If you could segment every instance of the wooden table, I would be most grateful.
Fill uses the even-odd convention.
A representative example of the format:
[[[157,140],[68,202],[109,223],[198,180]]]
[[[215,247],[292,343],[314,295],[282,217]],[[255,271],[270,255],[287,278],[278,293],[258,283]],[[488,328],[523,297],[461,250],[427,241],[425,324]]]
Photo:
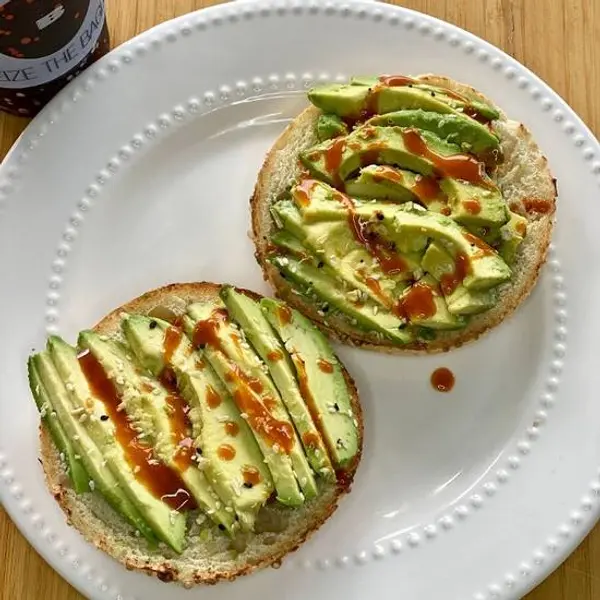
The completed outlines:
[[[576,111],[596,134],[600,134],[600,104],[595,95],[600,91],[600,0],[401,0],[394,2],[432,15],[458,25],[495,44],[530,68],[551,85]],[[23,600],[38,600],[43,594],[44,600],[76,600],[82,597],[54,572],[34,551],[16,529],[4,511],[0,508],[0,599]],[[550,577],[528,596],[526,600],[600,600],[600,524],[566,562]],[[197,0],[106,0],[112,43],[116,45],[159,22],[217,2]],[[4,156],[27,122],[21,119],[0,115],[0,156]]]

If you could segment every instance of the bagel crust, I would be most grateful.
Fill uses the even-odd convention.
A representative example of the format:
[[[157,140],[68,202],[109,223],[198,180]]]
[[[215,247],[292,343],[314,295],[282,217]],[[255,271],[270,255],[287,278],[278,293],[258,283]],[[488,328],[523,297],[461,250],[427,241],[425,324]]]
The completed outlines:
[[[326,335],[343,343],[372,350],[396,354],[408,353],[413,354],[445,352],[476,339],[509,317],[529,295],[537,282],[541,269],[546,260],[553,227],[557,196],[556,184],[549,169],[547,160],[524,125],[507,119],[500,109],[500,119],[493,122],[494,130],[499,137],[505,160],[492,175],[510,208],[528,219],[527,234],[519,249],[511,281],[498,287],[499,297],[496,306],[472,318],[463,330],[439,332],[433,342],[416,341],[401,346],[353,326],[343,315],[328,315],[326,319],[318,311],[318,307],[294,292],[292,287],[267,260],[270,247],[269,240],[276,227],[269,208],[301,172],[298,159],[299,152],[317,144],[316,122],[322,111],[310,105],[288,125],[268,153],[260,171],[250,203],[252,228],[251,234],[255,247],[255,257],[263,272],[264,278],[273,288],[276,294],[313,321]],[[469,86],[438,75],[421,75],[416,78],[431,84],[444,86],[463,95],[494,105],[489,99]],[[551,208],[547,213],[526,212],[526,199],[533,199],[548,203]]]
[[[230,550],[228,538],[219,532],[216,525],[204,521],[200,527],[196,522],[197,510],[188,517],[188,547],[179,555],[161,543],[156,550],[150,549],[143,538],[136,536],[134,530],[104,500],[99,494],[89,493],[77,495],[71,486],[63,462],[47,428],[42,423],[39,433],[42,465],[47,486],[66,516],[67,522],[81,533],[85,539],[121,563],[129,570],[140,571],[166,582],[176,582],[190,588],[197,584],[214,584],[220,581],[231,580],[267,566],[278,567],[286,555],[294,551],[333,514],[342,496],[349,492],[361,457],[363,440],[363,416],[356,385],[340,361],[351,399],[352,410],[358,423],[359,449],[356,458],[347,470],[339,473],[335,484],[320,483],[320,493],[318,497],[293,510],[272,505],[274,510],[286,514],[287,526],[281,533],[258,533],[251,537],[245,550],[237,555]],[[212,283],[194,283],[172,284],[149,292],[127,303],[110,313],[94,327],[95,332],[120,338],[120,317],[123,312],[146,314],[158,306],[177,310],[192,302],[211,302],[217,297],[222,286]],[[255,299],[261,298],[253,292],[237,289]]]

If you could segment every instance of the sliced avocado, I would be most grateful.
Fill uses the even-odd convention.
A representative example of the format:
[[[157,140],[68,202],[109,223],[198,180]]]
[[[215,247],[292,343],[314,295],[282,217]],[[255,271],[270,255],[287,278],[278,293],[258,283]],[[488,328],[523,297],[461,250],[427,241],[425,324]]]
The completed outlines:
[[[412,152],[408,147],[404,137],[409,130],[397,127],[362,126],[344,138],[339,138],[325,142],[300,153],[300,160],[313,176],[329,183],[335,183],[338,179],[345,180],[362,167],[372,164],[394,165],[427,176],[435,174],[438,170],[434,162],[425,156]],[[442,140],[431,132],[418,130],[418,134],[428,150],[443,157],[460,154],[459,148]],[[333,161],[332,154],[336,155]]]
[[[494,289],[481,291],[469,290],[464,285],[458,285],[454,291],[445,297],[448,309],[452,314],[464,316],[468,316],[481,313],[492,308],[497,303],[497,294]]]
[[[393,205],[381,203],[372,203],[356,209],[358,216],[368,220],[376,212],[384,217],[377,221],[379,227],[386,230],[388,238],[393,241],[400,241],[407,236],[419,233],[427,236],[441,243],[456,258],[463,255],[467,263],[467,272],[463,282],[468,289],[477,290],[487,289],[508,281],[511,276],[511,270],[495,250],[471,234],[449,217],[427,211],[415,211],[399,210]]]
[[[198,458],[206,476],[226,503],[233,506],[244,530],[252,530],[259,509],[267,501],[273,490],[273,483],[268,469],[263,461],[263,456],[246,422],[241,418],[239,410],[213,370],[193,348],[191,343],[182,331],[167,322],[140,315],[129,315],[122,320],[122,329],[133,351],[140,363],[157,377],[166,374],[165,368],[169,368],[175,377],[178,390],[190,406],[189,417]],[[234,450],[224,460],[221,456],[220,451],[224,444]],[[165,357],[165,345],[169,349]]]
[[[301,227],[306,232],[296,237],[306,237],[308,229],[311,225],[315,225],[314,229],[320,232],[314,234],[316,239],[319,235],[326,235],[323,230],[333,223],[322,223],[326,221],[339,221],[344,218],[348,223],[348,232],[351,233],[354,245],[360,242],[360,247],[364,250],[367,244],[366,239],[372,233],[380,217],[377,212],[370,214],[369,222],[355,221],[351,216],[359,209],[369,212],[372,203],[353,199],[343,194],[324,183],[314,180],[307,180],[300,186],[292,188],[292,197],[301,216],[302,223]],[[418,267],[418,257],[413,253],[419,253],[425,249],[427,240],[426,236],[416,234],[397,241],[396,248],[402,254],[406,264],[402,268],[403,273],[395,272],[396,278],[402,280],[408,278],[411,271]],[[397,207],[401,209],[414,210],[415,206],[410,202]],[[364,265],[357,265],[357,269],[364,269]],[[377,240],[371,240],[370,245],[376,244]],[[391,247],[388,252],[393,253],[395,248]],[[274,210],[278,213],[278,206],[274,205]]]
[[[242,412],[249,415],[248,422],[264,455],[273,477],[280,502],[291,505],[298,505],[304,501],[304,497],[311,498],[317,495],[316,483],[301,444],[286,408],[273,382],[264,371],[263,363],[244,338],[242,331],[231,323],[222,302],[189,305],[187,311],[188,318],[185,323],[188,334],[193,333],[199,322],[208,322],[214,334],[214,344],[206,344],[204,354],[230,391]],[[271,440],[266,438],[256,429],[257,421],[240,403],[242,394],[251,394],[251,408],[255,408],[259,411],[266,410],[265,416],[269,416],[280,424],[289,437],[289,452],[278,443],[271,444]],[[298,490],[296,479],[299,483],[302,491]]]
[[[115,340],[107,339],[92,331],[82,331],[79,336],[78,343],[80,347],[89,350],[99,362],[118,393],[127,416],[133,425],[153,447],[156,455],[162,462],[179,475],[200,507],[216,522],[231,533],[234,522],[233,515],[225,510],[224,502],[217,494],[202,471],[190,462],[182,465],[177,458],[182,449],[176,445],[172,417],[174,410],[170,402],[171,395],[158,381],[139,372],[124,346]]]
[[[59,338],[53,336],[48,343],[49,350],[34,357],[34,365],[63,427],[92,480],[94,489],[100,493],[114,510],[123,517],[153,545],[157,544],[157,536],[178,552],[183,551],[185,532],[185,519],[179,519],[172,527],[169,507],[154,497],[136,481],[129,465],[124,461],[108,425],[103,431],[102,424],[94,410],[95,401],[91,400],[92,408],[89,413],[90,396],[83,403],[75,386],[81,373],[75,350]],[[65,382],[61,376],[58,367],[68,376]]]
[[[349,196],[361,198],[391,200],[400,203],[409,202],[418,202],[433,212],[443,212],[448,209],[446,196],[441,190],[437,178],[423,176],[403,169],[399,169],[385,165],[370,165],[361,169],[359,177],[346,181],[345,190]]]
[[[50,396],[46,390],[34,365],[34,359],[32,355],[28,360],[28,378],[30,388],[43,423],[47,426],[53,441],[66,465],[66,471],[77,494],[90,491],[89,484],[89,476],[80,459],[75,458],[75,453],[68,436],[59,421],[57,415],[50,400]]]
[[[500,114],[498,110],[479,99],[462,95],[458,95],[453,91],[443,86],[430,84],[417,79],[409,85],[414,88],[428,92],[431,96],[432,91],[435,97],[452,107],[458,112],[477,113],[482,117],[491,121],[499,118]],[[361,77],[352,77],[350,85],[360,85],[372,88],[382,84],[381,78],[375,77]]]
[[[288,231],[282,229],[277,231],[271,236],[270,240],[273,245],[296,258],[312,261],[314,258],[306,246],[304,246],[300,240]]]
[[[509,221],[499,229],[499,233],[500,237],[499,252],[502,257],[509,265],[514,263],[518,250],[526,234],[528,221],[525,217],[511,211]]]
[[[326,113],[333,113],[343,118],[358,118],[364,113],[382,114],[405,109],[416,109],[420,108],[434,112],[447,113],[453,112],[453,108],[446,103],[437,99],[428,92],[417,88],[408,86],[396,87],[385,86],[378,84],[372,87],[354,85],[332,84],[318,87],[309,91],[308,98],[311,103]]]
[[[345,217],[337,221],[324,221],[307,224],[302,222],[300,226],[294,230],[287,228],[288,218],[295,219],[294,212],[298,210],[293,205],[285,206],[280,202],[274,208],[286,223],[286,228],[292,234],[301,236],[301,241],[323,262],[333,269],[337,275],[351,286],[365,294],[382,307],[387,308],[389,304],[389,299],[397,297],[400,291],[406,287],[404,281],[410,278],[413,269],[419,267],[416,261],[393,252],[403,270],[393,274],[386,274],[377,259],[370,253],[368,249],[355,238]]]
[[[338,116],[333,114],[323,114],[318,117],[317,124],[317,137],[319,141],[323,141],[347,135],[349,133],[349,129],[345,122]]]
[[[511,270],[495,250],[473,235],[450,218],[429,211],[400,209],[397,205],[375,202],[364,204],[355,204],[355,213],[360,220],[377,224],[378,229],[387,239],[398,246],[417,236],[425,236],[437,240],[449,251],[455,259],[465,260],[467,269],[463,283],[468,289],[477,290],[487,289],[508,281],[511,276]],[[315,233],[315,224],[305,225],[297,208],[290,201],[275,204],[273,208],[284,227],[325,260],[329,256],[322,251],[321,240]],[[342,212],[336,217],[348,227],[346,215]],[[341,275],[337,264],[331,264],[331,256],[328,263]],[[321,236],[328,233],[317,230]],[[331,228],[333,222],[325,224]],[[380,283],[387,285],[384,279]],[[331,219],[336,214],[332,212]],[[360,287],[351,281],[355,287]]]
[[[443,178],[440,183],[442,189],[448,197],[452,212],[451,215],[454,220],[466,226],[477,227],[500,227],[508,221],[508,207],[499,189],[495,185],[487,187],[478,186],[452,178]]]
[[[456,268],[455,262],[451,255],[440,243],[432,242],[427,249],[422,259],[422,268],[434,277],[437,281],[442,283],[442,291],[444,291],[444,283],[449,281],[451,289],[445,295],[448,310],[453,314],[466,316],[479,313],[489,309],[495,304],[496,296],[492,290],[480,291],[468,290],[462,283],[455,281],[453,275]]]
[[[405,291],[399,301],[400,310],[405,313],[407,318],[412,325],[438,330],[448,330],[459,329],[465,326],[465,320],[450,313],[437,281],[431,275],[426,274]]]
[[[358,422],[352,411],[352,399],[341,367],[328,341],[314,325],[297,311],[274,299],[263,298],[260,303],[266,317],[284,342],[296,368],[296,375],[306,403],[311,407],[311,412],[319,421],[320,427],[330,451],[335,466],[345,468],[354,462],[359,450]],[[326,371],[322,366],[327,364]]]
[[[496,109],[481,101],[473,98],[461,97],[446,88],[417,81],[413,84],[397,86],[389,85],[377,78],[354,78],[350,85],[332,84],[317,87],[309,91],[308,98],[311,103],[327,113],[333,113],[343,118],[355,119],[366,113],[383,114],[403,110],[421,109],[436,113],[447,113],[463,112],[467,114],[474,113],[490,121],[499,118],[499,113]]]
[[[331,481],[335,481],[335,474],[320,432],[316,425],[315,420],[304,400],[293,374],[293,364],[284,346],[261,311],[258,302],[247,295],[239,292],[230,286],[224,286],[221,291],[221,297],[225,303],[231,318],[241,327],[250,343],[267,366],[271,376],[285,404],[297,430],[310,464],[316,473]]]
[[[452,113],[444,114],[417,109],[419,110],[406,110],[378,115],[370,119],[367,123],[371,125],[411,127],[431,131],[446,141],[460,146],[461,150],[475,154],[479,154],[499,149],[499,141],[497,136],[484,125],[465,115],[458,113]]]
[[[348,180],[345,185],[345,192],[350,196],[355,198],[382,199],[398,202],[416,201],[417,197],[411,192],[412,182],[417,175],[409,171],[382,165],[370,165],[361,169],[358,177]]]
[[[328,311],[330,305],[346,315],[351,321],[353,325],[374,331],[388,340],[400,345],[408,343],[413,339],[411,333],[406,329],[404,321],[368,298],[358,290],[343,291],[340,287],[340,283],[334,270],[326,266],[319,268],[312,262],[302,261],[290,256],[274,256],[268,259],[287,279],[300,286],[306,296],[314,296],[327,304]]]
[[[310,90],[307,95],[310,102],[325,113],[330,113],[342,117],[358,118],[365,108],[367,99],[369,94],[369,90],[354,86],[338,84],[331,84],[317,87]]]

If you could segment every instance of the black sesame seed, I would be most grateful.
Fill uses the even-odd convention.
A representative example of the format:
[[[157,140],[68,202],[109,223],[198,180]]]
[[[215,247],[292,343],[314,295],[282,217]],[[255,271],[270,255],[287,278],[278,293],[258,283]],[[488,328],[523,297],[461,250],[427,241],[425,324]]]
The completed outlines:
[[[101,421],[106,421],[110,418],[106,415],[101,415],[100,417]]]
[[[431,95],[433,97],[435,97],[435,94],[432,90]]]
[[[324,312],[327,312],[329,310],[329,306],[328,305],[324,305],[322,308],[323,313]]]
[[[149,328],[151,329],[155,329],[157,326],[157,322],[153,320],[151,322],[150,320]]]
[[[334,409],[337,411],[341,410],[340,409],[338,403],[334,403]]]
[[[383,220],[384,218],[384,217],[383,213],[379,212],[376,215],[378,220]]]
[[[198,345],[199,350],[200,349],[204,349],[206,346],[206,344],[204,343],[202,343]]]
[[[225,531],[225,526],[223,524],[219,524],[218,526],[221,531]]]
[[[253,487],[253,484],[250,482],[244,482],[244,487],[249,488],[249,489]]]
[[[200,455],[204,454],[203,453],[203,452],[202,448],[198,447],[196,449],[196,453]]]
[[[324,264],[322,261],[319,261],[317,265],[318,268],[323,268]]]

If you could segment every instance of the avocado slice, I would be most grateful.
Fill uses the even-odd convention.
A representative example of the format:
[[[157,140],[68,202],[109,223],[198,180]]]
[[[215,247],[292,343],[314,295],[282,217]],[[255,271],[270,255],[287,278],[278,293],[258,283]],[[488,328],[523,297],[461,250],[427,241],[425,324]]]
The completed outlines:
[[[125,337],[141,365],[151,371],[154,376],[163,378],[174,375],[176,387],[191,408],[188,414],[192,427],[192,433],[204,472],[218,493],[235,510],[243,530],[252,530],[259,509],[267,501],[273,490],[273,484],[270,473],[263,461],[263,457],[247,424],[242,418],[233,400],[214,371],[193,348],[191,343],[182,330],[164,321],[140,315],[128,315],[121,322]],[[229,453],[225,458],[221,457],[224,446]]]
[[[313,263],[290,256],[273,256],[268,259],[286,278],[302,288],[304,295],[314,297],[326,303],[329,311],[329,306],[334,307],[348,317],[354,325],[368,330],[372,330],[386,339],[398,345],[403,345],[412,341],[413,337],[410,331],[405,328],[405,322],[387,310],[381,308],[378,304],[367,298],[358,290],[342,290],[335,271],[326,266],[319,268]]]
[[[500,114],[497,109],[478,99],[460,94],[443,86],[430,84],[415,78],[409,85],[414,88],[434,93],[434,96],[456,109],[456,112],[461,112],[477,114],[482,118],[492,121],[499,118]],[[386,85],[386,80],[395,79],[395,76],[387,77],[360,76],[351,78],[350,85],[360,85],[373,88],[382,85]],[[412,78],[407,78],[400,76],[402,79],[409,80]]]
[[[445,297],[449,312],[456,315],[471,315],[480,313],[493,307],[496,301],[496,295],[493,290],[477,291],[469,290],[455,278],[456,264],[449,252],[439,242],[431,242],[423,256],[422,269],[433,276],[437,281],[442,283],[442,293],[445,289]]]
[[[440,183],[441,188],[448,197],[451,208],[451,215],[454,220],[468,227],[481,227],[496,228],[505,224],[509,218],[509,212],[505,201],[496,185],[484,187],[475,185],[452,178],[443,178]]]
[[[293,374],[291,359],[284,346],[261,311],[259,303],[247,295],[237,291],[232,286],[224,286],[221,291],[221,296],[231,317],[243,331],[257,353],[267,366],[270,374],[287,408],[301,440],[310,465],[316,473],[330,481],[335,481],[335,475],[321,433],[316,425],[317,421],[302,397],[301,391]]]
[[[28,361],[28,375],[29,385],[42,421],[48,428],[53,441],[66,465],[66,471],[77,494],[90,491],[88,474],[80,459],[75,458],[75,452],[67,435],[61,424],[50,400],[50,396],[46,390],[35,366],[33,355]]]
[[[393,201],[398,203],[411,202],[417,202],[431,211],[445,214],[449,210],[447,198],[441,189],[437,178],[423,176],[404,169],[400,169],[385,165],[370,165],[361,169],[358,178],[349,179],[345,185],[345,191],[350,197]]]
[[[304,498],[315,498],[318,492],[315,479],[292,422],[284,404],[273,382],[264,371],[263,363],[247,342],[243,332],[229,320],[224,304],[220,301],[212,304],[200,303],[188,306],[185,324],[186,331],[196,342],[198,329],[204,327],[210,331],[210,343],[206,343],[203,352],[232,395],[241,411],[248,416],[248,422],[264,455],[274,480],[279,499],[283,504],[296,505],[303,504]],[[275,420],[280,431],[285,429],[288,447],[284,448],[282,443],[274,442],[260,430],[259,417],[251,415],[249,409],[241,404],[244,394],[251,394],[250,409],[256,409],[256,415],[265,410],[263,417]],[[301,493],[295,480],[300,484]]]
[[[405,291],[398,303],[401,312],[405,314],[408,321],[411,325],[438,330],[450,330],[459,329],[465,326],[466,322],[462,317],[456,316],[449,311],[437,281],[431,275],[426,274]]]
[[[166,465],[180,477],[199,506],[212,520],[221,525],[231,534],[234,529],[234,518],[217,494],[202,471],[190,461],[179,460],[186,455],[186,448],[178,444],[175,439],[177,433],[174,421],[178,412],[179,397],[171,395],[158,381],[141,373],[129,356],[125,346],[112,339],[105,339],[93,331],[84,331],[80,333],[78,343],[81,348],[89,350],[100,364],[119,395],[124,410],[132,424],[151,444],[159,460]],[[185,408],[181,406],[181,410],[185,415]],[[174,397],[177,403],[171,402]]]
[[[273,207],[288,231],[299,238],[319,259],[333,269],[336,275],[352,287],[369,297],[381,307],[388,309],[391,298],[395,298],[406,286],[403,280],[410,279],[413,268],[418,268],[418,263],[413,259],[390,252],[390,256],[397,256],[397,261],[402,270],[394,274],[386,274],[378,261],[365,246],[358,241],[353,234],[344,213],[338,221],[322,221],[308,224],[304,222],[297,208],[291,203],[285,201]],[[331,203],[335,208],[337,203]]]
[[[131,467],[127,462],[115,436],[114,425],[108,420],[101,418],[105,412],[101,401],[95,398],[88,386],[80,367],[75,349],[55,335],[48,340],[48,350],[34,358],[37,370],[61,422],[94,483],[94,490],[99,492],[113,509],[122,516],[154,546],[157,542],[157,537],[179,552],[183,551],[185,532],[185,518],[172,519],[169,507],[151,494],[135,477]]]
[[[308,98],[311,103],[326,113],[332,113],[344,118],[356,119],[365,114],[382,114],[405,109],[416,109],[421,108],[425,110],[442,113],[453,113],[453,107],[431,95],[428,91],[409,86],[395,87],[386,86],[378,84],[372,87],[342,84],[332,84],[320,86],[312,89],[308,92]]]
[[[494,150],[498,151],[500,147],[498,137],[484,125],[463,114],[457,113],[449,113],[445,114],[418,109],[416,110],[405,110],[378,115],[368,120],[367,125],[412,127],[433,132],[442,139],[450,143],[457,144],[462,151],[477,154],[487,153]]]
[[[354,216],[361,224],[365,223],[376,229],[379,236],[399,248],[410,240],[418,240],[415,244],[422,245],[418,235],[437,240],[450,251],[454,259],[460,261],[465,269],[463,284],[469,289],[476,290],[488,289],[507,281],[511,278],[511,270],[495,250],[448,217],[421,209],[411,210],[388,203],[372,202],[363,204],[354,203]],[[377,301],[378,295],[372,289],[366,290],[354,271],[342,272],[337,256],[323,250],[323,242],[341,240],[346,244],[338,250],[344,258],[342,264],[352,262],[354,256],[348,255],[349,231],[348,211],[331,211],[328,222],[306,224],[295,205],[286,200],[274,205],[273,209],[283,227],[298,238],[312,251],[333,267],[338,275],[343,277],[355,287],[362,289]],[[380,277],[379,286],[389,293],[391,284],[390,277],[386,275],[385,279]],[[373,265],[360,255],[367,267],[372,270]],[[335,230],[333,218],[339,219]]]
[[[460,154],[460,149],[456,145],[447,143],[428,131],[396,127],[362,126],[343,138],[327,141],[301,152],[300,159],[311,175],[330,184],[334,184],[347,179],[361,168],[370,164],[394,165],[427,176],[439,174],[450,176],[459,175],[465,179],[469,178],[487,182],[488,178],[484,174],[483,164],[478,163],[473,157]],[[450,164],[446,159],[450,156],[458,156]]]
[[[377,225],[390,241],[399,242],[409,236],[419,233],[437,241],[449,251],[455,261],[462,261],[466,263],[463,283],[469,290],[485,290],[508,281],[511,276],[511,270],[495,250],[448,217],[428,211],[417,211],[399,210],[393,205],[381,203],[373,203],[356,207],[356,214],[364,220],[372,219],[375,212],[383,218],[377,218]]]
[[[332,114],[322,114],[318,116],[317,125],[317,137],[319,141],[323,141],[347,135],[349,133],[349,129],[347,125],[339,116]]]
[[[499,118],[499,111],[476,98],[468,98],[441,86],[436,86],[416,80],[405,85],[393,85],[384,78],[361,77],[352,79],[350,84],[328,84],[311,89],[308,94],[309,101],[324,112],[336,114],[343,118],[357,119],[366,114],[383,114],[403,110],[420,109],[437,113],[459,113],[472,114],[490,121]]]
[[[370,202],[355,200],[343,194],[324,183],[314,180],[305,180],[302,184],[291,189],[292,198],[297,207],[303,221],[305,230],[307,226],[315,225],[314,230],[318,224],[320,230],[330,226],[323,223],[325,221],[333,221],[339,223],[341,217],[345,217],[349,225],[348,230],[352,235],[354,245],[359,241],[363,251],[367,245],[372,246],[376,239],[369,244],[365,242],[367,236],[377,229],[376,225],[379,218],[377,213],[371,214],[369,222],[365,223],[353,219],[354,209],[359,206],[363,210],[369,210]],[[404,264],[397,266],[402,273],[396,272],[395,277],[400,280],[410,278],[410,273],[419,267],[420,258],[417,254],[424,250],[427,244],[427,236],[415,233],[397,241],[396,250],[401,253]],[[410,201],[397,207],[403,210],[424,210]],[[357,265],[357,269],[364,270],[365,265]],[[322,237],[326,238],[326,233],[321,231]],[[275,205],[275,212],[279,209]],[[376,274],[382,276],[383,272]],[[321,235],[317,233],[315,237]]]
[[[518,250],[526,235],[528,222],[526,218],[516,213],[510,211],[510,218],[508,222],[500,228],[499,232],[500,240],[498,251],[503,258],[509,265],[514,263]]]
[[[339,468],[346,468],[356,459],[359,444],[358,423],[352,411],[350,393],[340,365],[328,341],[314,325],[297,311],[274,299],[264,298],[259,302],[266,317],[284,342],[296,369],[296,375],[305,400],[311,407],[311,413],[317,418],[335,466]],[[323,364],[327,364],[327,370],[323,369]],[[334,399],[329,403],[324,399]]]

